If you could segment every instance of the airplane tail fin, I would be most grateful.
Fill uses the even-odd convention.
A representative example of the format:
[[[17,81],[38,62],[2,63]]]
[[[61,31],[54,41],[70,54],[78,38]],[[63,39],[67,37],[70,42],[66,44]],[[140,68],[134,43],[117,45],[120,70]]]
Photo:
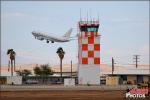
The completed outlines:
[[[69,38],[71,34],[73,29],[71,28],[62,36],[68,39]]]

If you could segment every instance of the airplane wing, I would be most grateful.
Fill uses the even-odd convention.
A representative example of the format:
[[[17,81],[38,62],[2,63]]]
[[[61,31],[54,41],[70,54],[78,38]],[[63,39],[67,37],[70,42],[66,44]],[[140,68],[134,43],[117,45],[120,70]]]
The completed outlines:
[[[76,40],[78,39],[76,38],[77,39],[73,38],[71,39],[70,40],[70,41],[75,40]]]

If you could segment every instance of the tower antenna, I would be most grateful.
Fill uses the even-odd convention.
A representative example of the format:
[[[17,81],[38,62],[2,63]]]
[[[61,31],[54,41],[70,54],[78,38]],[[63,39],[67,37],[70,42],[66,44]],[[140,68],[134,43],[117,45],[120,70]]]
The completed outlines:
[[[80,21],[82,21],[81,14],[81,7],[80,10]]]
[[[88,21],[88,11],[87,13],[87,23]]]
[[[92,23],[92,13],[90,8],[90,19]]]
[[[99,23],[99,12],[97,12],[98,21]]]

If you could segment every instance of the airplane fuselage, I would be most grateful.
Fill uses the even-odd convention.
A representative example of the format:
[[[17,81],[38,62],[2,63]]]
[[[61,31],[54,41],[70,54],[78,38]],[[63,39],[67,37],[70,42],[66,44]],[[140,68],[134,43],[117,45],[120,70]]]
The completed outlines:
[[[32,32],[32,35],[36,38],[34,39],[42,40],[40,41],[45,40],[46,40],[48,44],[50,40],[52,43],[57,42],[66,42],[70,41],[69,37],[70,39],[70,36],[72,29],[67,33],[64,35],[66,36],[58,37],[50,35],[47,35],[40,32],[34,32],[36,31]]]
[[[69,40],[62,37],[49,36],[44,34],[38,34],[38,37],[41,37],[43,39],[44,38],[46,40],[58,42],[68,42]]]

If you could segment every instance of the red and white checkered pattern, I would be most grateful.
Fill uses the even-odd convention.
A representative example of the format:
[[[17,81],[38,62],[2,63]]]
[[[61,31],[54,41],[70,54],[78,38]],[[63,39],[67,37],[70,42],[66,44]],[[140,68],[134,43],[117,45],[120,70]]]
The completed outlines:
[[[95,84],[93,85],[98,84],[96,85],[100,84],[100,79],[99,75],[100,71],[100,37],[97,32],[85,32],[88,31],[96,31],[99,29],[94,29],[99,27],[99,23],[98,21],[94,22],[96,21],[80,21],[79,24],[80,31],[78,37],[78,44],[79,48],[78,48],[79,50],[78,55],[79,59],[78,74],[78,80],[79,84]],[[88,28],[92,27],[91,28],[91,29]]]
[[[99,37],[97,32],[80,32],[79,39],[79,63],[82,64],[86,64],[91,65],[96,64],[100,64],[100,35]]]

